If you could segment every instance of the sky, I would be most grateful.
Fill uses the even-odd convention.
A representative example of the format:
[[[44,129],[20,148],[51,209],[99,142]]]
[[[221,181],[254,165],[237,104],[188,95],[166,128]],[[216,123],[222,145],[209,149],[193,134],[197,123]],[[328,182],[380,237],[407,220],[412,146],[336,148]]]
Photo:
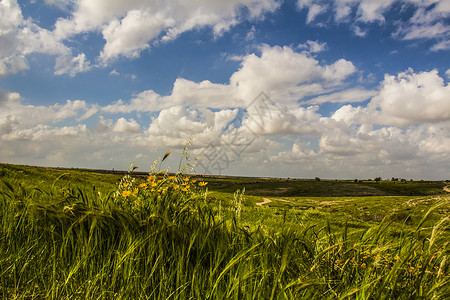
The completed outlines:
[[[127,170],[132,163],[142,171],[149,171],[154,162],[169,150],[173,151],[162,167],[174,171],[187,162],[193,166],[193,172],[228,175],[304,178],[355,179],[392,178],[444,180],[450,177],[450,0],[227,0],[128,0],[0,0],[0,162],[43,166]]]

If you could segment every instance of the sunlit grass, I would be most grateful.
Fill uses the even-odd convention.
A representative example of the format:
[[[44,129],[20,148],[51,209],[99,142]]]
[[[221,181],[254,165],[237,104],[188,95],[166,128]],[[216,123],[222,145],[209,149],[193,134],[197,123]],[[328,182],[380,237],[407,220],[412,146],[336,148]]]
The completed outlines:
[[[183,171],[174,175],[163,172],[152,172],[145,179],[134,178],[130,173],[117,182],[115,189],[109,193],[91,188],[80,188],[75,184],[34,185],[26,181],[4,179],[0,196],[0,293],[4,299],[360,299],[446,299],[450,296],[449,253],[449,219],[445,216],[438,218],[433,213],[448,207],[448,196],[442,196],[440,200],[414,202],[413,198],[403,198],[405,203],[410,200],[422,210],[424,203],[429,203],[426,210],[410,224],[405,221],[392,219],[388,213],[380,220],[362,221],[357,223],[343,214],[338,223],[327,217],[331,214],[323,209],[299,209],[300,199],[291,199],[295,205],[284,202],[258,207],[253,204],[261,198],[245,195],[243,190],[225,197],[219,193],[209,193],[207,182],[190,176]],[[311,199],[317,208],[324,199]],[[326,199],[330,203],[341,199]],[[373,207],[367,202],[369,212]]]

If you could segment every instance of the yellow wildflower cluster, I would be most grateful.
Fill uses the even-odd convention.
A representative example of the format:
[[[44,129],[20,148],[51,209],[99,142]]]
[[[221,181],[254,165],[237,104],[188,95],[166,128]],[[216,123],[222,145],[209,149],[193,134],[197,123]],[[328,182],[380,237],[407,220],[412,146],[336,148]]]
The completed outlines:
[[[171,201],[180,202],[180,203],[192,198],[192,196],[202,196],[205,192],[205,187],[208,183],[203,181],[199,181],[196,179],[186,175],[176,174],[178,175],[156,174],[151,174],[145,178],[145,181],[138,182],[128,174],[129,175],[124,176],[119,184],[116,194],[116,199],[120,199],[134,208],[132,209],[138,209],[153,199],[160,199],[157,197],[171,197]]]

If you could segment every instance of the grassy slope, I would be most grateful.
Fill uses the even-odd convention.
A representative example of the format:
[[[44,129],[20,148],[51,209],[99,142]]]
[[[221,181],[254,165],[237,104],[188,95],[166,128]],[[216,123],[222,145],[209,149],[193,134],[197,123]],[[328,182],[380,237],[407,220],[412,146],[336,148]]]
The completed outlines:
[[[263,223],[270,228],[278,228],[281,221],[289,226],[295,226],[300,222],[306,220],[313,220],[323,225],[327,222],[335,226],[341,226],[346,223],[352,227],[365,227],[381,222],[385,217],[390,221],[410,227],[416,226],[426,211],[439,201],[438,195],[444,193],[443,188],[448,183],[437,181],[415,181],[399,182],[383,181],[379,182],[367,181],[357,183],[346,180],[323,180],[287,179],[209,176],[203,179],[208,180],[209,196],[211,201],[222,206],[227,209],[234,206],[234,192],[245,189],[245,194],[242,205],[246,208],[242,216],[245,223],[250,226]],[[26,186],[37,187],[47,191],[54,185],[59,188],[64,187],[73,187],[80,188],[86,196],[96,195],[100,192],[105,196],[114,190],[125,172],[115,171],[44,168],[4,164],[0,164],[0,178],[14,184],[21,183]],[[431,212],[427,220],[428,225],[450,214],[449,206],[445,205]],[[262,202],[266,198],[272,199],[272,203],[265,205],[262,210],[254,205],[258,202]],[[136,173],[137,178],[145,177],[143,173]],[[1,191],[6,186],[0,186]]]
[[[247,194],[260,196],[297,197],[303,196],[314,197],[365,196],[404,196],[409,195],[413,196],[438,194],[442,193],[445,182],[435,181],[419,181],[399,182],[383,181],[379,182],[371,181],[364,181],[360,183],[356,183],[352,181],[340,180],[325,180],[317,181],[313,180],[271,179],[243,178],[230,178],[226,180],[222,179],[211,178],[209,181],[212,189],[218,191],[233,193],[236,189],[245,187]]]
[[[106,174],[90,172],[74,169],[63,169],[36,167],[18,165],[4,164],[0,163],[0,178],[13,183],[24,183],[25,185],[37,187],[45,189],[49,188],[53,185],[59,187],[75,185],[82,189],[91,191],[94,187],[98,190],[104,192],[113,191],[123,175],[119,174]]]

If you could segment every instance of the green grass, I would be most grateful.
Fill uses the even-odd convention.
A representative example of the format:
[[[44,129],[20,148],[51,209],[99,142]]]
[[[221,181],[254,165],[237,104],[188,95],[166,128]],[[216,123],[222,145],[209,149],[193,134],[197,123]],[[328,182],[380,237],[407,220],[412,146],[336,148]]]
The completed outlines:
[[[411,196],[406,192],[400,196],[341,196],[343,192],[356,191],[352,187],[344,187],[332,197],[292,197],[262,193],[262,182],[248,188],[246,184],[227,183],[235,188],[231,193],[208,180],[211,191],[205,194],[205,189],[196,182],[182,174],[175,177],[159,176],[144,183],[144,179],[104,174],[87,173],[77,170],[58,170],[2,165],[0,189],[0,295],[5,299],[448,299],[450,295],[449,254],[449,194],[433,195],[438,187],[410,186],[414,193],[423,193],[427,196]],[[265,196],[274,202],[261,206],[256,206]],[[234,193],[236,189],[246,186],[246,194]],[[394,192],[384,189],[384,193],[400,193],[398,188]]]

